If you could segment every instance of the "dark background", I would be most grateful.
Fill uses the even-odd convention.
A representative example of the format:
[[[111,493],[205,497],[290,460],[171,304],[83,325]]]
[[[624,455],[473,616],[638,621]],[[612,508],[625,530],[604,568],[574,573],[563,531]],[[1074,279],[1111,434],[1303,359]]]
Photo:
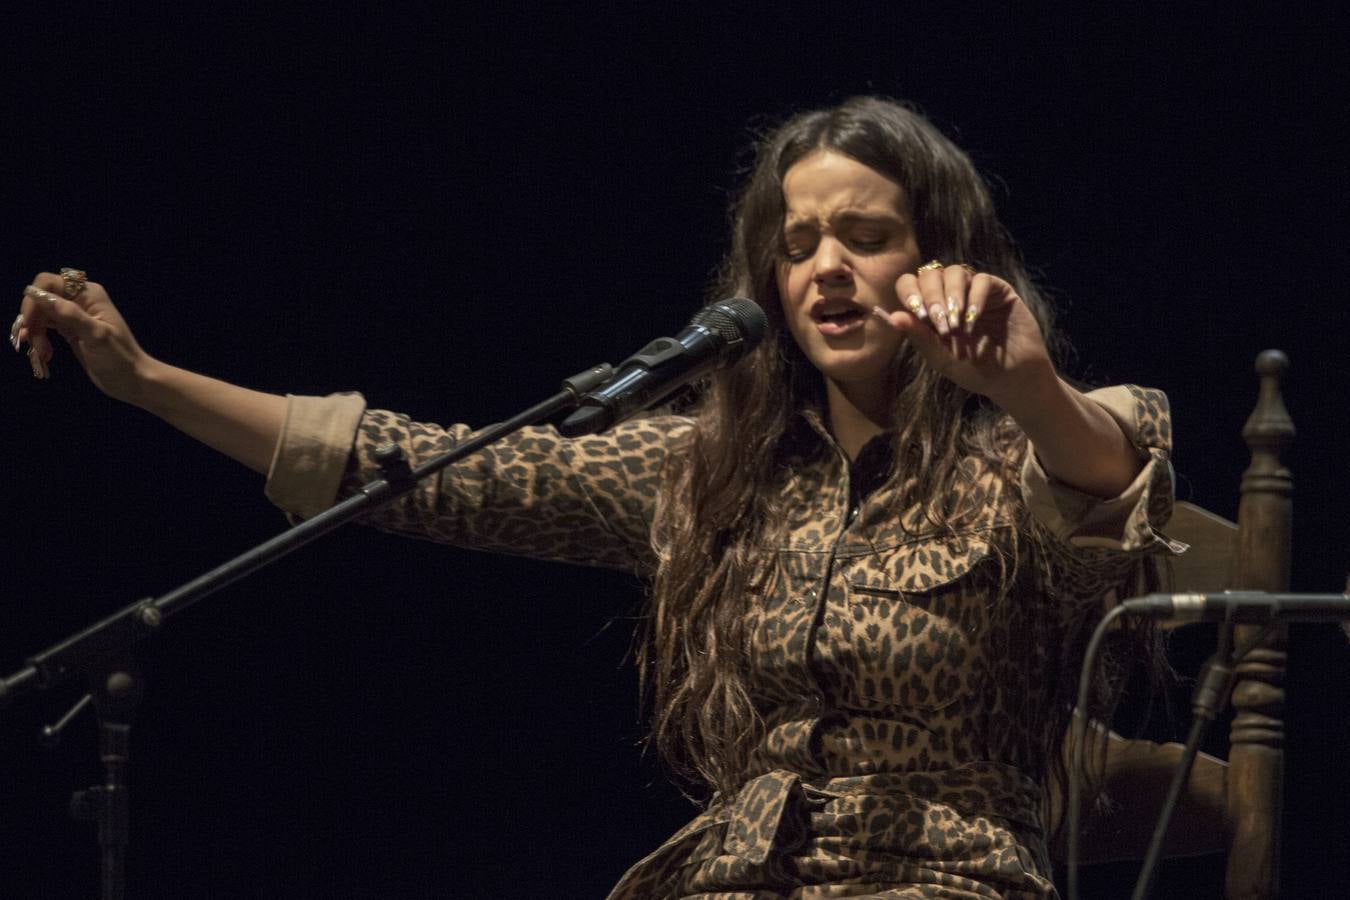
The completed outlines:
[[[1296,480],[1295,589],[1341,590],[1350,542],[1344,492],[1347,193],[1340,140],[1350,96],[1339,60],[1348,35],[1344,19],[1216,11],[1092,20],[1050,12],[989,15],[895,4],[781,6],[749,12],[673,7],[640,15],[506,3],[484,10],[332,3],[264,12],[166,4],[40,5],[9,21],[0,181],[6,230],[0,266],[14,304],[35,272],[76,264],[107,285],[146,349],[164,359],[264,390],[308,393],[359,388],[372,403],[438,421],[491,422],[552,392],[559,378],[600,359],[613,361],[687,321],[725,244],[725,207],[752,133],[794,111],[870,91],[914,100],[996,180],[1003,219],[1063,306],[1080,378],[1159,385],[1173,398],[1181,496],[1233,519],[1245,451],[1238,432],[1255,398],[1254,355],[1271,346],[1289,353],[1288,405],[1300,432],[1288,459]],[[626,576],[460,552],[351,528],[200,604],[138,653],[150,685],[134,739],[132,896],[602,896],[622,871],[689,818],[691,810],[641,749],[635,675],[625,656],[641,589]],[[255,475],[97,393],[63,351],[44,384],[15,356],[0,380],[6,477],[0,669],[140,596],[160,594],[284,528]],[[40,750],[34,737],[77,696],[70,687],[0,712],[0,896],[95,896],[94,827],[66,819],[66,794],[98,778],[92,718],[77,723],[57,751]],[[1350,878],[1346,814],[1350,654],[1334,626],[1293,629],[1285,846],[1287,895],[1309,897]],[[1217,862],[1172,863],[1157,896],[1214,896]],[[1093,871],[1089,897],[1128,889],[1132,867]],[[1193,672],[1206,638],[1181,635],[1176,662]]]

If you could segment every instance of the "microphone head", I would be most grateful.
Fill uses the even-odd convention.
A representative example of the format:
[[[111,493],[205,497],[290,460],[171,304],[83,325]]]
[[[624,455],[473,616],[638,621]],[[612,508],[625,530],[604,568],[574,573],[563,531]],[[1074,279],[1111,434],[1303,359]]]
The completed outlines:
[[[691,325],[700,326],[714,333],[724,342],[725,348],[731,349],[737,358],[751,349],[761,341],[767,329],[767,317],[758,304],[748,298],[731,298],[705,306],[691,319]]]

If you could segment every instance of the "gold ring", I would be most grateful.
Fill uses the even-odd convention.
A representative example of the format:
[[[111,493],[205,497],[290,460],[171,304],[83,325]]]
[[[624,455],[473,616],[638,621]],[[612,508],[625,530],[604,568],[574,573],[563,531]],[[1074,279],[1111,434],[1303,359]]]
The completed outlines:
[[[955,265],[967,271],[969,275],[974,276],[978,273],[976,269],[972,266],[966,263],[959,263]]]
[[[85,271],[69,267],[60,268],[60,274],[64,283],[62,294],[67,300],[72,300],[80,294],[85,288],[87,280],[87,275]]]
[[[935,259],[919,266],[915,272],[919,273],[932,270],[938,270],[943,268],[943,263]]]

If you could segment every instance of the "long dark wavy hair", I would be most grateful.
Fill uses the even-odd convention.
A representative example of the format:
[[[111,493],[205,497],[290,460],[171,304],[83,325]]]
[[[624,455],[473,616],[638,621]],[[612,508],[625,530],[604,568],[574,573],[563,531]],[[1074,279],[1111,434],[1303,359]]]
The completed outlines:
[[[799,114],[759,140],[753,169],[732,208],[732,246],[712,285],[711,297],[748,296],[760,304],[770,321],[765,339],[741,364],[715,374],[705,388],[690,437],[668,457],[656,530],[659,563],[637,656],[651,714],[651,740],[677,773],[721,792],[733,791],[746,776],[750,753],[763,734],[750,684],[752,668],[743,627],[746,598],[772,570],[761,548],[774,546],[782,526],[781,487],[796,416],[823,403],[823,378],[797,346],[784,321],[776,278],[785,255],[783,177],[795,163],[821,148],[845,155],[896,181],[905,189],[922,257],[964,262],[1008,280],[1035,316],[1052,350],[1056,345],[1050,307],[1027,273],[1012,240],[997,219],[988,188],[967,156],[921,115],[891,100],[862,96],[833,108]],[[889,485],[898,487],[895,515],[918,504],[927,512],[926,528],[958,529],[981,510],[953,507],[949,500],[973,457],[1015,479],[1026,438],[1011,420],[991,404],[931,370],[906,341],[893,360],[893,427],[905,451],[894,460]],[[1073,708],[1078,655],[1069,653],[1045,703],[1028,712],[1043,770],[1063,777],[1061,743]],[[1119,679],[1109,677],[1098,687],[1091,712],[1101,717],[1114,705]],[[1010,589],[1025,533],[1004,550],[1004,590]]]

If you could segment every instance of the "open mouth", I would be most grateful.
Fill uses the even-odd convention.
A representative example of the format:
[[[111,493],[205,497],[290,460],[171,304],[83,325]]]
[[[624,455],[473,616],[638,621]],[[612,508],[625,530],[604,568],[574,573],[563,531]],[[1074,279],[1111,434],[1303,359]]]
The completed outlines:
[[[857,303],[849,300],[830,300],[828,301],[818,301],[811,310],[811,317],[821,332],[828,336],[836,336],[851,332],[863,326],[867,317],[867,310]]]
[[[854,306],[846,309],[829,312],[816,313],[812,317],[819,323],[845,324],[865,318],[865,312],[859,307]]]

